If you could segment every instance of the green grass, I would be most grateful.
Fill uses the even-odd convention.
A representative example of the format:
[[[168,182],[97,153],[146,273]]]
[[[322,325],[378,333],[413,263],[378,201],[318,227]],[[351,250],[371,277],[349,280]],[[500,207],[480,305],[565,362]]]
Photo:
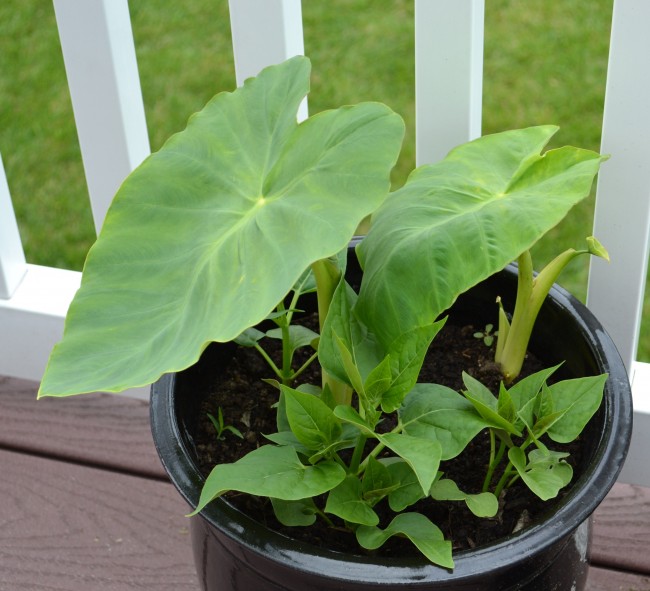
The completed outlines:
[[[4,0],[0,6],[0,146],[28,261],[39,264],[80,269],[94,234],[52,5],[40,0]],[[491,0],[486,3],[486,44],[484,70],[484,133],[544,123],[555,123],[562,127],[554,145],[571,144],[594,149],[599,148],[612,0],[527,3],[510,0]],[[413,0],[396,0],[380,7],[370,0],[332,0],[328,2],[303,2],[306,53],[313,60],[313,74],[310,112],[364,100],[382,100],[403,116],[408,126],[404,149],[393,176],[394,186],[401,185],[414,164],[414,119]],[[216,92],[234,88],[227,0],[186,0],[180,4],[161,0],[130,0],[130,6],[151,145],[155,151],[169,135],[182,129],[189,115],[200,108]],[[565,247],[580,246],[591,231],[594,196],[579,206],[535,248],[534,255],[538,268]],[[560,282],[583,299],[586,291],[587,257],[573,263]],[[650,359],[650,335],[644,328],[640,357]]]

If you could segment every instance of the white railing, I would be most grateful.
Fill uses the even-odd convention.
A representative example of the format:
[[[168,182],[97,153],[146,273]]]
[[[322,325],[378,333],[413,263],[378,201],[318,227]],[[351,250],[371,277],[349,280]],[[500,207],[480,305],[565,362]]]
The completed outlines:
[[[650,365],[635,361],[646,273],[650,208],[650,38],[643,27],[650,21],[650,3],[645,0],[615,0],[603,134],[602,151],[614,155],[600,174],[596,207],[595,232],[607,246],[614,262],[607,266],[594,259],[590,273],[588,303],[614,338],[628,367],[634,388],[635,422],[632,448],[621,479],[650,486],[650,467],[645,459],[645,450],[650,449]],[[96,228],[100,228],[111,197],[125,176],[147,156],[149,147],[127,0],[53,0]],[[484,0],[415,0],[417,157],[418,164],[439,160],[451,147],[481,134],[482,76]],[[4,174],[0,160],[0,374],[39,380],[50,350],[61,335],[66,310],[79,284],[80,273],[26,264]],[[231,23],[237,84],[265,66],[304,52],[300,0],[230,0]]]

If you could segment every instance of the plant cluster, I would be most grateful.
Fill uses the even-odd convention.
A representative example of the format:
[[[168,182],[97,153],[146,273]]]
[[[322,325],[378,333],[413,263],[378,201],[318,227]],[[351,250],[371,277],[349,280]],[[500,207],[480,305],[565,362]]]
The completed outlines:
[[[309,87],[310,60],[301,56],[269,68],[232,93],[221,93],[190,119],[186,130],[174,136],[128,177],[116,195],[98,240],[89,253],[80,289],[69,310],[63,340],[54,349],[39,394],[59,396],[99,390],[116,391],[149,383],[164,373],[192,366],[210,341],[232,341],[257,348],[270,364],[279,394],[276,433],[268,436],[269,442],[232,464],[216,466],[207,480],[196,512],[230,489],[271,498],[278,520],[291,525],[310,525],[318,518],[343,520],[364,548],[377,548],[393,535],[407,536],[433,563],[452,568],[451,546],[434,523],[411,507],[423,497],[463,501],[476,515],[495,515],[500,491],[519,478],[543,499],[553,497],[572,477],[564,454],[549,450],[541,436],[563,443],[575,439],[599,406],[606,376],[577,378],[547,385],[552,368],[514,383],[540,305],[560,270],[577,252],[567,250],[535,278],[528,252],[534,243],[588,193],[603,157],[591,151],[567,147],[540,153],[558,128],[541,126],[482,137],[452,150],[443,161],[416,169],[401,189],[390,193],[390,172],[401,148],[403,120],[382,103],[367,103],[326,111],[298,123],[295,114]],[[425,354],[444,323],[444,313],[460,294],[517,259],[521,270],[513,320],[500,312],[496,358],[504,370],[504,383],[496,395],[467,374],[463,392],[417,381]],[[479,432],[489,430],[492,452],[482,491],[463,491],[440,471],[440,462],[457,456]],[[371,215],[370,230],[355,250],[364,275],[357,291],[345,281],[346,249],[360,222]],[[312,346],[322,370],[322,383],[293,388],[294,380],[306,367],[292,367],[295,350]],[[300,294],[316,290],[320,325],[319,335],[292,322]],[[282,362],[276,366],[261,346],[264,338],[282,339]],[[396,515],[390,523],[380,523],[374,507],[385,502]],[[265,334],[255,327],[267,317],[277,326]],[[594,238],[585,252],[607,256]],[[397,423],[387,433],[381,428],[389,414]],[[326,495],[321,507],[314,499]]]

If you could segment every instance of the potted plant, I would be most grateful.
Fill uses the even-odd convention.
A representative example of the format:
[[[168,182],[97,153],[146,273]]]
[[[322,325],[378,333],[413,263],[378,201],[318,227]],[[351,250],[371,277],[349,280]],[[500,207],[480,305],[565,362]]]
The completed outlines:
[[[540,153],[558,128],[544,126],[487,136],[454,149],[443,162],[415,169],[402,189],[389,194],[389,177],[403,138],[403,121],[384,104],[367,103],[319,113],[298,125],[295,114],[309,87],[310,61],[299,57],[269,68],[232,93],[219,94],[178,133],[128,177],[116,195],[99,238],[88,255],[81,286],[69,310],[63,340],[54,348],[38,396],[62,396],[99,390],[116,391],[157,381],[152,390],[152,426],[161,457],[178,487],[202,518],[192,520],[198,564],[209,589],[385,588],[386,584],[422,589],[550,589],[550,570],[576,589],[584,584],[589,515],[616,479],[630,436],[630,391],[623,367],[608,337],[583,307],[551,284],[576,251],[566,251],[534,278],[528,249],[588,193],[603,157],[590,151],[568,147]],[[189,425],[196,422],[194,371],[209,374],[225,362],[202,354],[211,342],[233,342],[259,350],[268,363],[270,383],[276,393],[276,432],[236,462],[218,465],[206,479],[197,468]],[[550,513],[493,544],[452,557],[451,543],[432,519],[417,509],[422,502],[462,502],[474,515],[499,519],[505,489],[519,480],[542,499],[553,498],[574,479],[567,452],[555,447],[587,436],[594,437],[576,480]],[[482,324],[499,315],[497,365],[504,374],[495,392],[465,372],[461,392],[439,384],[417,383],[422,364],[449,311],[465,308]],[[349,556],[293,541],[256,523],[221,497],[229,490],[268,498],[279,523],[297,528],[320,521],[351,532],[360,545],[359,556]],[[445,462],[461,456],[480,432],[486,437],[488,456],[480,490],[464,490],[445,474]],[[516,382],[530,335],[545,367]],[[409,556],[384,559],[372,553],[396,536],[411,541]],[[295,322],[307,293],[314,293],[319,325],[310,329]],[[313,363],[320,367],[318,383],[297,385],[296,376]],[[360,222],[371,214],[370,232],[348,253],[348,246]],[[494,299],[512,301],[517,292],[512,321]],[[584,252],[606,257],[606,251],[591,237]],[[213,421],[221,438],[228,428],[220,412]],[[268,340],[280,343],[277,359],[266,352]],[[542,330],[531,331],[538,313],[544,317]],[[293,363],[297,351],[310,350],[303,362]],[[502,270],[517,258],[520,273]],[[526,561],[512,558],[523,547]],[[552,373],[567,378],[551,383]]]

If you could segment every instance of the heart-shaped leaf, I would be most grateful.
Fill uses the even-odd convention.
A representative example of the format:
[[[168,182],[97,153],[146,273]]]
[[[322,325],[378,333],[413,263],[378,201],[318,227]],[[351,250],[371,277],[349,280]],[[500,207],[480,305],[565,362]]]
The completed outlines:
[[[271,497],[283,500],[298,500],[316,496],[334,488],[346,477],[345,470],[335,461],[322,461],[314,466],[303,465],[294,448],[287,446],[279,446],[265,445],[249,453],[235,463],[218,465],[212,470],[203,487],[198,505],[192,515],[199,513],[208,503],[230,489],[254,495]]]
[[[333,514],[349,522],[359,524],[371,526],[377,525],[379,521],[379,517],[367,502],[363,499],[361,482],[356,476],[349,476],[329,493],[325,508],[325,512]]]
[[[577,438],[593,415],[599,409],[602,399],[604,386],[608,377],[607,373],[597,376],[593,376],[561,381],[548,388],[548,393],[552,399],[554,412],[563,413],[563,417],[554,422],[552,426],[548,428],[548,435],[555,441],[561,443],[567,443]]]
[[[328,447],[337,441],[342,432],[341,425],[331,409],[316,396],[293,389],[283,385],[281,387],[285,402],[286,414],[291,430],[299,441],[309,449],[317,451]]]
[[[423,438],[414,437],[403,434],[390,433],[378,436],[379,441],[407,462],[416,475],[424,494],[428,494],[430,488],[436,477],[441,457],[441,447],[439,442]]]
[[[453,390],[444,386],[435,384],[416,384],[412,391],[407,395],[399,412],[400,421],[403,426],[404,433],[416,437],[426,438],[438,441],[441,445],[442,455],[441,459],[446,460],[456,457],[481,430],[490,425],[476,411],[470,402]]]
[[[315,523],[318,510],[316,506],[311,498],[294,501],[288,501],[271,498],[272,505],[274,513],[279,522],[287,526],[309,526]]]
[[[65,395],[98,390],[117,391],[150,383],[166,372],[182,370],[195,362],[210,341],[229,341],[267,316],[313,262],[334,255],[346,247],[360,221],[377,208],[389,192],[389,173],[397,158],[403,134],[402,119],[380,103],[369,103],[323,112],[297,124],[297,109],[309,88],[309,59],[300,56],[268,68],[232,93],[221,93],[190,119],[186,129],[169,139],[160,151],[151,155],[124,181],[109,210],[101,234],[88,255],[81,285],[68,313],[63,340],[54,348],[39,395]]]
[[[448,568],[454,568],[451,543],[445,540],[441,530],[427,518],[423,515],[418,513],[404,513],[396,516],[384,531],[377,527],[363,526],[359,527],[356,532],[357,540],[362,547],[372,550],[379,548],[387,540],[394,535],[401,534],[409,538],[414,545],[433,563]]]
[[[388,499],[391,510],[397,513],[402,511],[407,507],[414,504],[425,496],[423,492],[417,477],[410,466],[400,458],[387,458],[382,460],[388,471],[395,488],[389,494]]]
[[[472,513],[479,517],[494,517],[498,511],[499,505],[498,499],[491,492],[478,493],[474,494],[462,492],[454,481],[449,479],[439,479],[431,486],[430,495],[434,500],[443,501],[464,501]]]
[[[515,447],[508,450],[508,457],[524,482],[532,492],[545,501],[557,496],[558,492],[570,481],[573,473],[571,466],[561,459],[567,454],[555,454],[538,450],[531,451],[528,463],[524,451],[520,448]]]
[[[445,159],[435,164],[420,167],[412,173],[404,187],[393,193],[373,215],[370,231],[357,250],[364,274],[356,308],[359,315],[375,332],[382,343],[388,344],[401,334],[419,326],[429,325],[454,302],[458,295],[513,261],[563,218],[571,207],[588,195],[595,175],[603,158],[594,152],[568,147],[539,154],[558,128],[551,126],[541,126],[485,136],[453,149]]]

